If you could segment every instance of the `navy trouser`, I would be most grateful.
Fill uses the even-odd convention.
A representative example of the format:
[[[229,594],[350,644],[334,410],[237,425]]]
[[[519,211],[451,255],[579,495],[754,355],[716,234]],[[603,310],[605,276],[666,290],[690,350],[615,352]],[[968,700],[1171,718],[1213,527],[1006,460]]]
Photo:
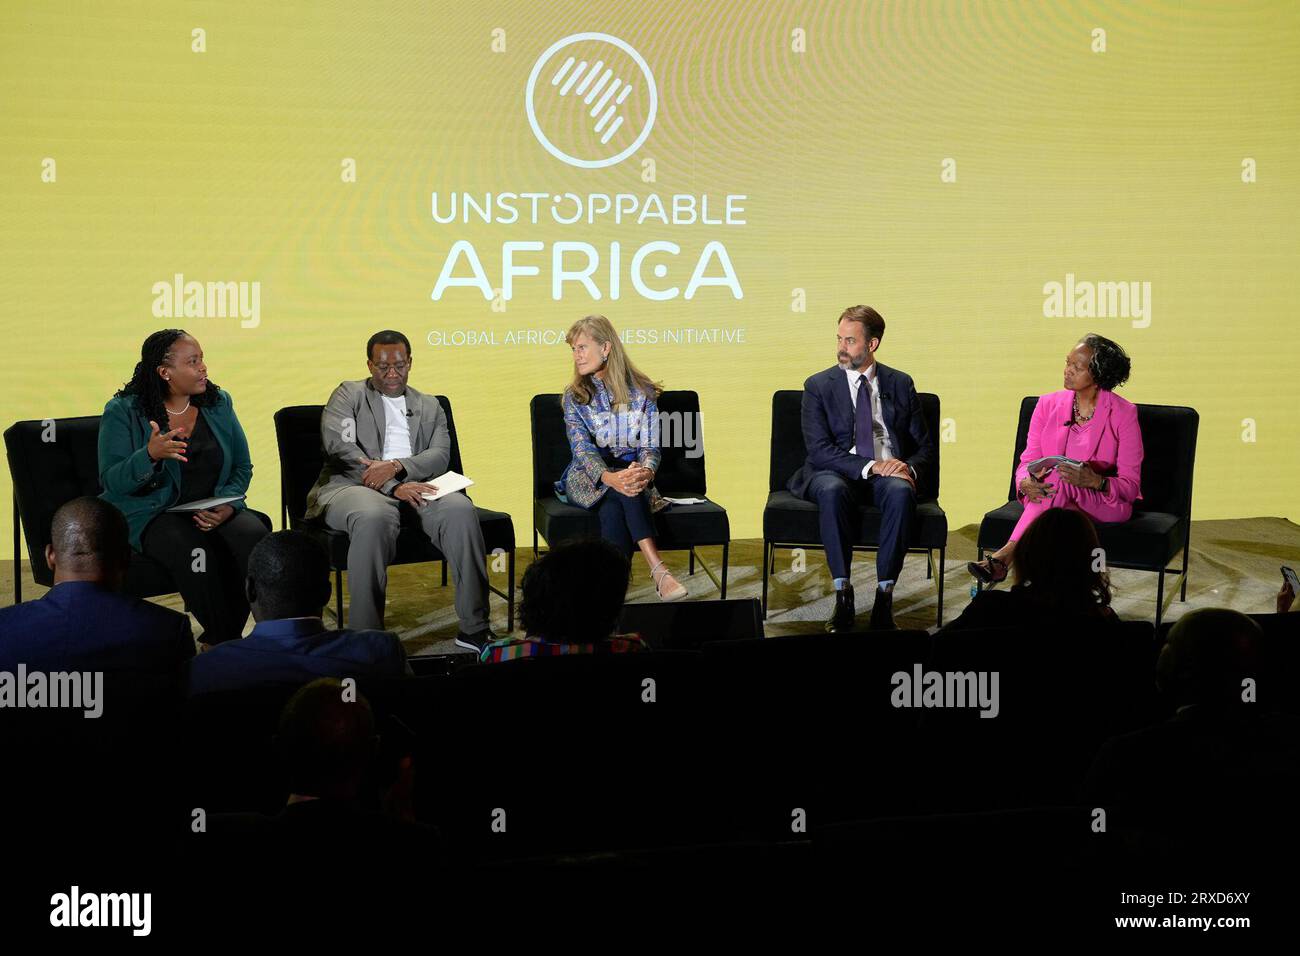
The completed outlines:
[[[647,492],[631,497],[622,494],[610,487],[596,507],[601,526],[601,537],[630,556],[636,549],[636,542],[656,536]]]
[[[832,578],[848,578],[856,530],[860,525],[860,505],[875,505],[883,513],[877,558],[877,581],[898,580],[915,520],[916,497],[911,483],[901,478],[874,475],[867,479],[848,480],[836,472],[818,471],[807,486],[804,498],[818,505],[821,536]]]

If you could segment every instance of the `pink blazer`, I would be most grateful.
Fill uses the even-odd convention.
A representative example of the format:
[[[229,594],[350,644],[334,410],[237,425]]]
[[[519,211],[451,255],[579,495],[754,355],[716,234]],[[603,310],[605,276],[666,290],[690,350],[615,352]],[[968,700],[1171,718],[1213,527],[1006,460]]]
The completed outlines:
[[[1090,453],[1080,456],[1100,475],[1110,477],[1109,494],[1100,496],[1104,502],[1116,505],[1130,504],[1141,497],[1140,476],[1144,452],[1136,405],[1107,390],[1099,390],[1089,438],[1093,445]],[[1027,463],[1048,455],[1065,455],[1074,393],[1067,388],[1040,397],[1031,419],[1025,448],[1016,473],[1016,485],[1028,475]]]

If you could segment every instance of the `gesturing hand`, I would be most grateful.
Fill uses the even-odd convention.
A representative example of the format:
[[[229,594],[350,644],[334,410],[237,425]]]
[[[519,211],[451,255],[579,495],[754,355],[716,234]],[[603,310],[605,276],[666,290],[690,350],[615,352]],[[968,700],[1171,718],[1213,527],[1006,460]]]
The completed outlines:
[[[186,442],[183,427],[178,427],[165,433],[160,432],[158,424],[150,420],[151,433],[147,447],[147,452],[152,461],[158,461],[169,458],[184,462],[188,462],[183,453],[186,449]]]
[[[423,494],[436,494],[438,490],[437,486],[426,482],[407,482],[397,486],[393,492],[395,497],[417,508],[423,508],[428,502],[423,498]]]

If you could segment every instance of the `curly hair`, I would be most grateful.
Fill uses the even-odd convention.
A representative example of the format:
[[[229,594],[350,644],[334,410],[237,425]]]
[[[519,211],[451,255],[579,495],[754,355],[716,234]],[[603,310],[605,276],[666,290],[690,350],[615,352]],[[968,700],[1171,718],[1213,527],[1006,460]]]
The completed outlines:
[[[1122,348],[1114,341],[1091,332],[1079,342],[1093,350],[1093,356],[1089,364],[1089,373],[1100,389],[1113,390],[1126,382],[1130,374],[1131,360]]]
[[[134,396],[138,407],[147,420],[157,422],[161,430],[166,431],[167,417],[163,401],[167,396],[167,385],[157,373],[158,366],[171,363],[175,341],[189,334],[181,329],[165,329],[153,333],[146,338],[141,348],[141,359],[136,365],[131,379],[115,395],[119,397]],[[190,399],[193,404],[200,407],[212,406],[220,400],[220,388],[209,379],[205,392]]]
[[[525,634],[556,643],[593,643],[609,638],[617,624],[623,606],[630,577],[630,564],[626,556],[610,543],[600,539],[582,539],[553,548],[530,565],[521,582],[522,597],[518,615]]]

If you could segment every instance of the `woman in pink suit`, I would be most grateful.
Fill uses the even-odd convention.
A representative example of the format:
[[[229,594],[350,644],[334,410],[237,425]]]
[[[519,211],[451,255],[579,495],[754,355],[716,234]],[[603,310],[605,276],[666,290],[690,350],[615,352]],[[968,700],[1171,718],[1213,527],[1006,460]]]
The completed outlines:
[[[1127,380],[1132,363],[1117,343],[1092,333],[1084,337],[1067,356],[1063,390],[1041,396],[1033,413],[1017,476],[1018,497],[1025,509],[1005,545],[979,562],[968,563],[968,571],[985,585],[1004,581],[1019,537],[1030,524],[1048,508],[1072,508],[1084,512],[1097,522],[1120,522],[1130,519],[1134,503],[1139,497],[1143,447],[1136,406],[1112,392]],[[1058,483],[1046,482],[1053,466],[1042,466],[1031,476],[1027,464],[1053,454],[1084,462],[1080,465],[1056,464]]]

